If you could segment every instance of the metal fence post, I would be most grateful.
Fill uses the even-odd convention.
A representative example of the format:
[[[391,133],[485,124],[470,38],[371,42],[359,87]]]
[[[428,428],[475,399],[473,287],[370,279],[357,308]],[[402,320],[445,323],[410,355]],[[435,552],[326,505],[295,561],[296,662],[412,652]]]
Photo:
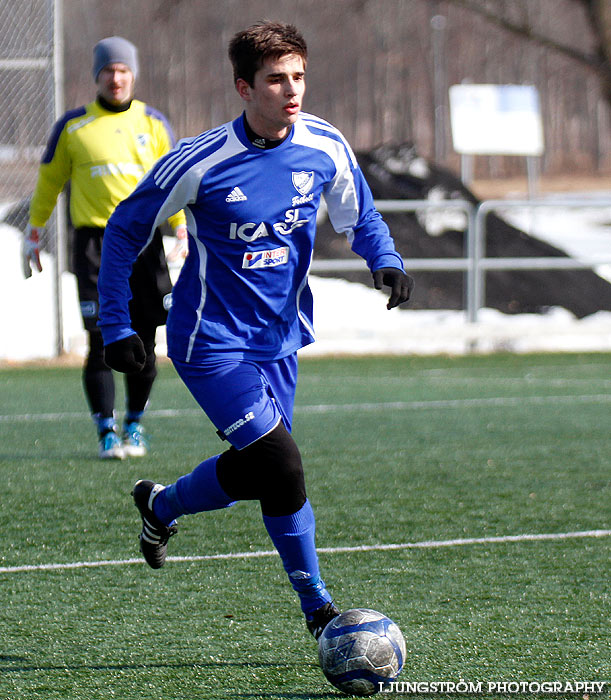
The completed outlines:
[[[56,353],[59,357],[64,351],[63,295],[62,284],[62,276],[66,268],[67,224],[65,196],[62,192],[57,201],[55,218],[56,224],[55,290],[56,322]],[[54,36],[53,49],[54,108],[55,118],[57,121],[64,112],[64,82],[63,59],[63,11],[62,0],[54,0],[53,15],[53,32]]]

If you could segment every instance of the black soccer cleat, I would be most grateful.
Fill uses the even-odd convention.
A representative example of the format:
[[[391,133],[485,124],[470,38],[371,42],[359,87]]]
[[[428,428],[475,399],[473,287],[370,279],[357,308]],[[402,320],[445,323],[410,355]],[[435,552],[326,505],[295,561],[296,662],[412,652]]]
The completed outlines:
[[[177,532],[178,528],[174,525],[167,526],[160,522],[153,512],[153,502],[158,493],[165,487],[150,480],[139,480],[135,485],[131,494],[142,518],[142,531],[139,537],[141,551],[146,561],[152,569],[159,569],[165,564],[168,539]]]
[[[306,619],[307,628],[316,640],[318,640],[328,623],[340,614],[339,609],[335,606],[333,602],[329,602],[313,612],[311,619]]]

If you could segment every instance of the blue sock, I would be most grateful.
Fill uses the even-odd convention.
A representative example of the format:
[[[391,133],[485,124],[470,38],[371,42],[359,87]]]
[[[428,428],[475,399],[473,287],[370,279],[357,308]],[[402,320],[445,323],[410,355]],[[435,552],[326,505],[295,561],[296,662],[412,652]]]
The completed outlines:
[[[292,586],[299,596],[302,610],[307,616],[333,599],[325,588],[325,583],[320,577],[317,553],[315,547],[315,518],[310,504],[307,499],[304,506],[294,514],[285,516],[263,516],[264,523],[272,541],[279,553]]]
[[[167,487],[156,496],[153,506],[155,514],[160,521],[167,525],[183,514],[190,514],[229,507],[235,503],[227,495],[221,487],[216,476],[216,464],[219,454],[200,463],[191,473],[181,477],[173,484]]]

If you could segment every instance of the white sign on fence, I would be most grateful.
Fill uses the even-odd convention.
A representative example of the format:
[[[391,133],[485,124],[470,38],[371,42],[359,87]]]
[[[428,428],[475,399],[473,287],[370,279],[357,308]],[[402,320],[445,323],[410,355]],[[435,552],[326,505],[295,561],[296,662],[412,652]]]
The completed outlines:
[[[451,126],[454,148],[457,153],[475,155],[504,155],[541,156],[544,150],[543,131],[538,92],[535,86],[523,85],[462,84],[451,86],[449,92],[451,116]]]

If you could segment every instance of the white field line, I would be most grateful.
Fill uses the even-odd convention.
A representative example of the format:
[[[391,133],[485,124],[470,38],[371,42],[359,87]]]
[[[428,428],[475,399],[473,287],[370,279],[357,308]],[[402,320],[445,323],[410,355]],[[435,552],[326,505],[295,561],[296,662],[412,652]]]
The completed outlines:
[[[599,538],[611,536],[611,530],[591,530],[574,532],[539,534],[528,534],[416,542],[410,543],[366,545],[337,547],[317,548],[317,553],[328,554],[359,552],[368,552],[415,549],[431,549],[483,544],[496,544],[535,541],[553,541],[577,538]],[[50,571],[104,567],[105,566],[123,566],[144,563],[140,557],[120,560],[104,560],[85,562],[76,562],[0,567],[0,574],[39,571]],[[193,562],[215,560],[245,559],[277,556],[277,552],[273,550],[252,551],[192,556],[168,556],[166,562]]]
[[[580,395],[499,397],[443,400],[381,402],[363,402],[351,404],[329,404],[297,405],[293,411],[297,414],[303,414],[370,411],[391,409],[395,410],[446,409],[473,407],[496,407],[550,404],[601,403],[611,403],[611,393],[606,394]],[[37,413],[0,415],[0,423],[15,423],[33,421],[50,421],[91,418],[87,412],[59,412],[57,413]],[[200,409],[154,409],[147,411],[147,417],[169,418],[205,415]]]
[[[599,388],[611,388],[611,379],[587,378],[559,378],[539,376],[506,377],[500,376],[495,377],[487,376],[462,376],[430,375],[423,380],[421,377],[400,378],[406,387],[407,392],[412,385],[421,385],[425,383],[434,386],[441,384],[464,385],[471,386],[475,383],[484,383],[498,387],[516,386],[522,389],[542,386],[547,387],[576,387],[595,384]],[[398,377],[388,376],[371,378],[366,376],[354,376],[342,375],[338,378],[343,386],[350,384],[356,386],[376,384],[397,386]],[[322,384],[324,378],[313,380],[309,378],[307,384],[311,386],[317,386]]]

